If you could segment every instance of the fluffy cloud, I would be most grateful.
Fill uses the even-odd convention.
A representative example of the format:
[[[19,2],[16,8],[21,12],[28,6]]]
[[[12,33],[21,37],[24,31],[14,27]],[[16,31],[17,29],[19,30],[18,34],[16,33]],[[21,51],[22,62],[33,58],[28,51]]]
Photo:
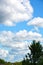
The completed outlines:
[[[23,40],[34,40],[40,38],[41,38],[42,35],[36,32],[29,31],[29,32],[25,30],[21,31],[20,31],[16,33],[17,38]]]
[[[26,30],[21,30],[21,31],[14,33],[10,31],[6,31],[0,32],[0,43],[4,43],[2,44],[13,48],[15,47],[16,48],[21,48],[21,49],[25,48],[25,46],[29,43],[26,41],[31,40],[38,40],[42,39],[43,41],[42,35],[36,32],[29,31],[29,32]]]
[[[7,51],[2,53],[1,55],[4,55],[4,57],[6,57],[8,59],[8,61],[14,61],[14,60],[16,57],[20,56],[20,58],[18,60],[20,59],[23,58],[24,55],[25,55],[26,53],[31,52],[28,50],[28,44],[30,46],[31,43],[29,42],[30,40],[40,40],[40,41],[43,41],[42,35],[36,32],[28,31],[27,30],[21,30],[21,31],[15,33],[10,31],[2,31],[2,32],[0,32],[0,44],[3,46],[3,48],[8,48],[8,52]],[[5,55],[3,53],[5,53]],[[9,53],[7,54],[7,53]],[[7,56],[7,57],[6,56]],[[22,56],[22,57],[21,56]],[[11,58],[10,58],[11,57]],[[13,59],[13,60],[12,60]]]
[[[10,41],[11,44],[14,40],[14,42],[19,42],[28,40],[37,39],[42,37],[42,35],[36,32],[29,31],[29,32],[26,30],[21,30],[18,32],[14,33],[10,31],[6,31],[0,32],[0,40],[2,43],[7,41],[8,43]],[[34,35],[33,36],[33,34],[34,34]]]
[[[39,17],[35,18],[34,18],[29,22],[26,24],[30,25],[39,27],[43,27],[43,18]]]
[[[18,22],[31,19],[32,17],[33,9],[30,3],[30,0],[0,0],[0,23],[8,26],[13,26]]]
[[[0,48],[0,58],[6,58],[8,54],[8,51]]]

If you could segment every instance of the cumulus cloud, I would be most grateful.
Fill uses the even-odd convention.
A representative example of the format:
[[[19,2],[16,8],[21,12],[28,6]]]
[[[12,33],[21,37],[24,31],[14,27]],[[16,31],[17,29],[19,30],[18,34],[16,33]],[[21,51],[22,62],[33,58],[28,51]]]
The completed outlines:
[[[8,51],[0,48],[0,58],[6,58],[8,54]]]
[[[7,46],[11,47],[10,46],[14,48],[15,47],[17,47],[18,49],[18,47],[23,49],[24,47],[25,49],[25,44],[27,44],[27,41],[30,40],[38,40],[39,38],[39,41],[41,37],[42,39],[42,35],[40,33],[29,31],[29,32],[26,30],[20,30],[20,31],[15,33],[10,31],[4,31],[0,32],[0,43],[4,43],[2,44]]]
[[[3,52],[1,55],[4,53],[5,53],[4,57],[6,57],[8,59],[8,61],[14,61],[14,60],[16,57],[20,56],[20,58],[19,59],[21,59],[21,56],[25,56],[26,53],[31,52],[28,50],[28,44],[30,46],[31,43],[29,42],[30,40],[40,40],[40,41],[43,41],[42,35],[40,33],[37,33],[37,32],[32,32],[33,31],[21,30],[15,33],[10,31],[2,31],[0,32],[0,44],[3,46],[3,48],[8,48],[9,49],[8,52]],[[8,54],[7,53],[8,53]],[[7,56],[7,57],[6,56]],[[12,57],[11,56],[12,56]],[[10,58],[11,57],[11,58]],[[23,58],[23,57],[22,57]],[[12,60],[13,59],[13,60]]]
[[[9,26],[13,26],[18,22],[20,22],[26,20],[26,21],[32,18],[33,9],[30,3],[30,0],[0,0],[0,24],[3,24]]]
[[[29,32],[25,30],[21,31],[20,31],[16,33],[16,37],[17,35],[18,39],[27,40],[34,40],[41,37],[42,35],[36,32],[29,31]]]
[[[26,24],[30,25],[39,27],[43,27],[43,18],[39,17],[35,18],[34,18]]]
[[[15,33],[14,33],[10,31],[4,31],[0,32],[0,41],[4,42],[8,41],[7,42],[11,41],[10,42],[14,41],[15,42],[19,42],[27,40],[31,39],[29,40],[40,38],[43,36],[39,33],[30,31],[29,32],[26,30],[21,30],[19,31]],[[33,36],[33,34],[34,34],[34,35]]]

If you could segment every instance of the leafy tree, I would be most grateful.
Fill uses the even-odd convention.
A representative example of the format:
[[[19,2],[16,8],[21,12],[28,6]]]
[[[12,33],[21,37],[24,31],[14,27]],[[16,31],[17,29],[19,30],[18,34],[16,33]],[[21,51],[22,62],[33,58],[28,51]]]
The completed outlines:
[[[6,62],[2,59],[0,59],[0,64],[4,64]]]
[[[12,65],[11,62],[7,62],[3,65]]]
[[[34,39],[32,43],[30,46],[28,46],[30,50],[30,53],[26,53],[28,54],[25,56],[27,60],[29,60],[31,64],[36,65],[36,64],[38,61],[42,53],[42,46],[39,41],[37,43]]]
[[[25,62],[25,57],[22,62],[22,65],[26,65]]]
[[[31,44],[29,48],[31,52],[31,58],[30,58],[32,61],[34,65],[36,65],[37,60],[38,60],[41,55],[42,51],[42,47],[39,41],[37,42],[34,40],[32,44]]]
[[[26,55],[26,59],[24,58],[23,62],[22,60],[22,65],[30,65],[29,60]]]
[[[22,65],[22,62],[15,62],[14,65]]]
[[[40,56],[39,60],[38,61],[37,65],[43,65],[43,56]]]

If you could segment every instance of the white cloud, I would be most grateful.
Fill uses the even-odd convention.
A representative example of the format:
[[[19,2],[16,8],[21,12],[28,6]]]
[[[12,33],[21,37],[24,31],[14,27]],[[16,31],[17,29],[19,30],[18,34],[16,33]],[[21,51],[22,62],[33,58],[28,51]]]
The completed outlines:
[[[25,21],[23,20],[28,20],[32,18],[33,9],[30,3],[30,0],[0,0],[0,23],[8,26],[13,26],[18,22]]]
[[[25,30],[21,31],[20,31],[16,33],[18,39],[27,40],[35,40],[42,37],[42,35],[36,32],[29,31],[29,32]]]
[[[10,31],[3,31],[3,32],[0,32],[0,43],[3,43],[9,45],[13,47],[17,44],[17,46],[21,47],[21,48],[24,47],[23,44],[24,43],[25,46],[25,43],[28,43],[24,41],[27,41],[27,40],[38,40],[39,38],[42,38],[42,35],[40,33],[37,33],[37,32],[32,32],[32,31],[30,31],[28,32],[27,30],[21,30],[21,31],[14,33]],[[20,42],[22,43],[20,44]],[[13,43],[14,45],[12,45]],[[25,43],[24,43],[25,42]],[[8,43],[8,44],[7,43]],[[14,43],[15,43],[15,44]],[[22,44],[22,45],[21,44]]]
[[[21,30],[22,31],[16,32],[16,33],[10,31],[2,31],[2,32],[0,32],[0,43],[2,45],[3,48],[8,48],[8,54],[7,54],[7,51],[2,53],[1,55],[4,55],[4,57],[6,57],[8,59],[8,61],[14,61],[14,58],[17,57],[19,55],[19,56],[24,56],[26,53],[31,52],[28,50],[28,45],[30,46],[31,43],[29,41],[31,41],[31,40],[40,40],[40,41],[43,41],[42,35],[36,32],[28,31],[27,30]],[[3,53],[5,53],[5,55]],[[20,59],[22,58],[20,57]],[[12,57],[11,56],[12,56]],[[10,57],[11,57],[11,58]],[[13,60],[12,60],[13,59]]]
[[[31,29],[31,31],[40,32],[39,28],[35,26],[33,26],[35,27]]]
[[[30,25],[39,27],[43,27],[43,18],[39,17],[35,18],[34,18],[26,24]]]
[[[6,58],[8,54],[8,51],[0,48],[0,58]]]

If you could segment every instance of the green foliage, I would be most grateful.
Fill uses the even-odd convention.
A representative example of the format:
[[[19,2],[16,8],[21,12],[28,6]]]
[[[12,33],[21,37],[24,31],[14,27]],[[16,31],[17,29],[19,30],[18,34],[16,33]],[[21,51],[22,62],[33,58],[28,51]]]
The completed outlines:
[[[22,62],[22,65],[30,65],[29,60],[30,59],[26,59],[25,61],[25,58]]]
[[[30,47],[28,45],[29,49],[30,49],[31,53],[27,53],[27,55],[24,56],[26,57],[26,61],[25,60],[23,65],[27,64],[26,65],[29,65],[28,63],[29,63],[30,60],[30,65],[32,64],[32,65],[36,65],[42,53],[42,46],[39,41],[37,42],[34,39],[31,45],[30,45]],[[27,61],[27,58],[29,61]],[[29,58],[29,59],[28,58]]]
[[[15,62],[14,65],[22,65],[22,62]]]
[[[2,59],[0,59],[0,64],[4,64],[6,62]]]
[[[31,52],[32,57],[32,61],[34,65],[35,65],[41,55],[42,51],[42,47],[39,41],[37,42],[34,40],[32,44],[31,44],[29,48]]]
[[[3,65],[13,65],[9,62],[8,62]]]
[[[41,56],[38,61],[37,65],[43,65],[43,56]]]

